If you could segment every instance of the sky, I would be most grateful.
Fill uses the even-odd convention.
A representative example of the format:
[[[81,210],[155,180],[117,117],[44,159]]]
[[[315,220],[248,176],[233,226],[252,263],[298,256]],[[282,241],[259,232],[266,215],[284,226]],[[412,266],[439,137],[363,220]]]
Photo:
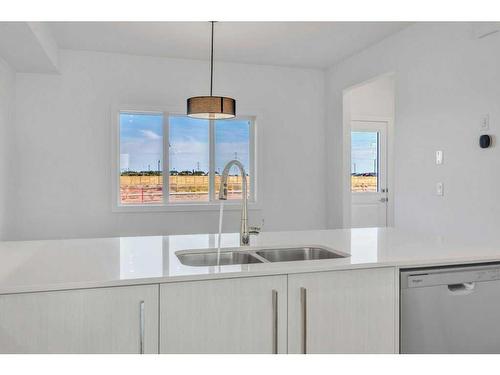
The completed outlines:
[[[162,154],[163,140],[163,114],[144,114],[122,113],[120,117],[120,167],[122,171],[130,170],[137,171],[157,170],[160,160],[160,170],[163,166]],[[194,119],[183,116],[171,116],[169,120],[170,170],[201,170],[208,173],[209,167],[208,157],[209,153],[209,124],[207,120]],[[249,120],[226,120],[215,122],[215,170],[221,173],[226,163],[235,158],[241,161],[249,173]],[[377,156],[377,132],[352,132],[352,161],[351,172],[366,173],[374,171],[374,162]]]
[[[130,171],[158,170],[158,160],[162,169],[163,164],[162,156],[163,138],[163,114],[146,114],[120,113],[120,171],[132,170]],[[209,124],[207,120],[194,119],[183,116],[169,116],[169,146],[170,170],[201,170],[208,173],[209,167]],[[235,158],[241,161],[248,171],[249,167],[249,120],[224,120],[215,122],[215,170],[221,172],[227,162]]]
[[[352,150],[351,159],[351,173],[374,173],[374,162],[377,158],[377,147],[378,137],[377,132],[351,132],[351,139]]]

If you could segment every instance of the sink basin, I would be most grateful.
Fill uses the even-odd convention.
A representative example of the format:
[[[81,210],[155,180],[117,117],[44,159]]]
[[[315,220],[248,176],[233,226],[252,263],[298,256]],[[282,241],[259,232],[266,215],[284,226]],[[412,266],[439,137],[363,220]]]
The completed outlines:
[[[227,249],[220,252],[220,258],[218,263],[216,249],[209,249],[208,251],[198,250],[184,250],[176,253],[179,260],[183,265],[197,267],[202,267],[232,265],[239,265],[265,263],[281,262],[315,260],[323,260],[349,257],[349,255],[339,251],[320,246],[302,246],[300,247],[252,249],[244,250]]]
[[[196,253],[192,252],[177,254],[177,256],[181,263],[188,266],[196,266],[200,267],[207,266],[230,265],[236,265],[257,263],[261,263],[263,262],[249,253],[237,251],[221,251],[219,262],[217,262],[217,252],[198,252]]]
[[[349,255],[320,247],[299,247],[295,248],[290,248],[270,249],[260,250],[255,253],[270,262],[277,262],[298,261],[327,259],[344,258]]]

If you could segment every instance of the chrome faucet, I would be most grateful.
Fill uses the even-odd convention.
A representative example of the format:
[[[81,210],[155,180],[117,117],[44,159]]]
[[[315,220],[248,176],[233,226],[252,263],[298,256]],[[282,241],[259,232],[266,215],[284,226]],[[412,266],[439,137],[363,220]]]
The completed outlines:
[[[236,160],[232,160],[226,164],[226,165],[221,176],[221,179],[219,193],[219,200],[227,200],[227,180],[230,170],[232,166],[237,166],[240,170],[242,177],[242,210],[241,214],[240,237],[240,246],[245,246],[249,245],[250,234],[248,227],[248,209],[247,200],[248,196],[247,191],[247,178],[246,173],[244,167],[240,161]]]

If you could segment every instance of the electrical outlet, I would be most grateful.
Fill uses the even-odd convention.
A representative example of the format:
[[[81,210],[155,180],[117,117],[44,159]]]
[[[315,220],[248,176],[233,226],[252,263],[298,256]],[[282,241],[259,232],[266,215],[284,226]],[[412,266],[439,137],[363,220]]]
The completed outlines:
[[[440,151],[436,151],[436,165],[440,165],[443,164],[443,151],[439,150]]]
[[[445,195],[444,194],[444,186],[442,182],[438,182],[436,185],[436,195],[441,196]]]
[[[488,131],[489,129],[489,114],[483,114],[480,121],[480,130],[483,131]]]

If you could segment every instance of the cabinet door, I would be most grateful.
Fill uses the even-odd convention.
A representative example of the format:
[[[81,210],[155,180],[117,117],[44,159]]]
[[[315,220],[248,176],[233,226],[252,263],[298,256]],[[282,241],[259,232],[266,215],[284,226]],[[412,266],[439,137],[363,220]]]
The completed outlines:
[[[158,353],[158,285],[142,286],[120,287],[6,295],[0,295],[0,353]]]
[[[267,277],[237,278],[220,280],[198,281],[163,284],[160,287],[160,353],[286,353],[287,307],[287,281],[286,276],[271,276]]]
[[[289,275],[288,284],[289,321],[288,338],[288,353],[396,353],[396,293],[394,268],[377,269],[336,271]]]

